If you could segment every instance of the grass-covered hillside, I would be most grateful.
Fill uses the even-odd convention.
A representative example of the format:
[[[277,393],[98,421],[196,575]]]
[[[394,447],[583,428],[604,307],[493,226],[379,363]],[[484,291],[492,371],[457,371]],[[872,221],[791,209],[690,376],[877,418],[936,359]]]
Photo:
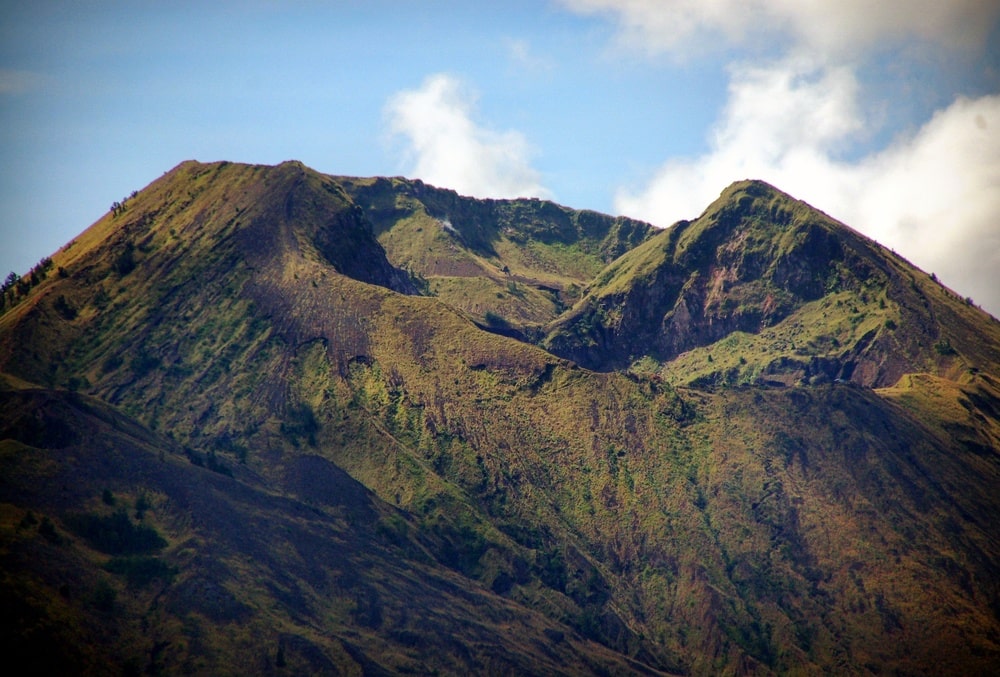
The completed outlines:
[[[0,570],[7,654],[58,672],[196,674],[991,674],[1000,663],[1000,337],[997,322],[876,244],[761,182],[736,183],[698,219],[666,230],[537,201],[478,201],[403,179],[354,179],[322,175],[294,162],[271,167],[183,163],[106,215],[5,295],[0,324]]]
[[[578,211],[537,199],[501,200],[477,200],[408,179],[342,179],[343,186],[372,222],[373,228],[391,263],[412,273],[425,291],[462,310],[490,330],[534,336],[548,323],[577,301],[583,288],[604,266],[656,232],[649,224],[621,217],[615,218],[590,211]]]

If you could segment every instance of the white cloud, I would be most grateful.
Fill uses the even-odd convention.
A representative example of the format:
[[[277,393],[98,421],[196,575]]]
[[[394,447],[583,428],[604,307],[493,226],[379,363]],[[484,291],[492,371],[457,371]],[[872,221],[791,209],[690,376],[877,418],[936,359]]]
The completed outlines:
[[[842,0],[562,0],[563,4],[574,11],[591,14],[611,14],[619,24],[619,40],[626,46],[650,53],[666,52],[681,56],[688,50],[705,51],[707,45],[718,46],[720,37],[727,44],[743,44],[784,34],[793,43],[823,54],[845,56],[855,50],[868,48],[882,41],[916,38],[951,47],[981,45],[1000,12],[1000,4],[994,0]]]
[[[849,162],[843,151],[870,139],[880,126],[866,111],[885,112],[897,102],[864,100],[855,74],[876,51],[903,59],[931,59],[964,48],[970,56],[984,46],[1000,15],[999,0],[701,0],[561,0],[571,11],[609,16],[618,26],[618,42],[632,50],[681,58],[702,52],[751,47],[785,55],[764,65],[745,62],[730,66],[729,101],[709,135],[709,151],[700,157],[668,159],[641,189],[620,189],[615,204],[622,212],[666,226],[679,219],[695,217],[728,183],[741,178],[763,178],[896,250],[961,293],[969,295],[995,315],[1000,316],[1000,136],[1000,96],[960,98],[934,114],[919,129]],[[863,96],[878,95],[871,87]],[[755,50],[743,49],[744,59]]]
[[[926,270],[936,272],[943,282],[969,296],[1000,318],[1000,94],[972,99],[959,99],[936,115],[914,136],[899,142],[853,166],[839,166],[841,196],[830,196],[844,220],[883,243],[892,246]]]
[[[865,120],[859,110],[857,85],[850,69],[817,67],[791,58],[768,67],[733,67],[727,107],[712,133],[710,151],[701,157],[668,161],[639,191],[619,190],[615,206],[623,213],[666,226],[679,219],[695,217],[728,183],[741,178],[761,178],[821,209],[884,244],[896,249],[925,270],[936,272],[945,283],[974,299],[996,315],[1000,315],[1000,170],[1000,95],[959,100],[938,113],[915,134],[898,140],[885,149],[849,163],[837,158],[836,151],[864,127]]]
[[[552,72],[555,67],[554,61],[537,53],[526,40],[512,38],[505,41],[508,56],[512,64],[518,71],[533,75],[546,75]]]
[[[721,118],[712,131],[710,152],[698,158],[669,160],[639,192],[619,190],[615,206],[624,212],[666,226],[681,218],[692,218],[717,196],[720,190],[734,180],[745,178],[762,178],[806,200],[800,191],[814,184],[812,179],[831,166],[830,156],[843,137],[859,129],[864,123],[856,105],[856,83],[850,71],[843,69],[819,69],[798,60],[789,60],[768,67],[740,66],[732,68],[728,102]]]
[[[524,136],[516,131],[495,131],[479,125],[472,120],[474,97],[457,79],[445,74],[438,74],[427,78],[419,88],[400,92],[391,97],[385,109],[389,130],[392,135],[404,137],[407,143],[405,172],[434,185],[451,188],[463,194],[479,197],[509,198],[524,196],[549,197],[549,191],[541,185],[540,175],[530,164],[531,149]]]

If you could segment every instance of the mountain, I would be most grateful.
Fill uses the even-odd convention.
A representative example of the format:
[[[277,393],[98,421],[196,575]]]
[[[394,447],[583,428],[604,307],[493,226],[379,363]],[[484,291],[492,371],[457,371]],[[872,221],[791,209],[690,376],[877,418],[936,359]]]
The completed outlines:
[[[330,177],[291,161],[274,167],[185,162],[130,197],[28,274],[5,285],[0,330],[0,554],[7,654],[50,672],[298,674],[302,673],[743,674],[817,673],[992,674],[1000,663],[1000,378],[1000,324],[891,252],[769,185],[754,181],[735,183],[698,219],[665,229],[536,200],[474,200],[409,179]]]
[[[583,300],[554,322],[545,343],[550,350],[596,370],[644,368],[683,383],[744,382],[770,378],[788,384],[805,379],[847,380],[866,386],[890,386],[907,373],[969,368],[999,362],[997,326],[930,277],[880,245],[761,181],[733,183],[695,222],[680,222],[615,261],[597,276]]]
[[[614,218],[590,211],[571,210],[543,200],[477,200],[415,181],[396,179],[355,179],[343,177],[338,180],[366,214],[391,263],[412,273],[428,293],[467,313],[486,328],[521,337],[538,335],[542,328],[579,299],[583,287],[609,263],[656,232],[649,224],[622,217]]]

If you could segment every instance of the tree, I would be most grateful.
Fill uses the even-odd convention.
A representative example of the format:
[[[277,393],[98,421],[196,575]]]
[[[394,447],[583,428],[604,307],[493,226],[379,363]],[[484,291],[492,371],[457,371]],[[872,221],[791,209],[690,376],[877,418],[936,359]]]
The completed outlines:
[[[144,491],[140,491],[137,496],[135,503],[135,518],[140,521],[144,519],[145,512],[152,507],[146,494]]]
[[[59,295],[53,303],[53,307],[59,315],[68,321],[75,319],[78,313],[77,309],[68,301],[64,295]]]
[[[113,267],[120,276],[126,275],[135,268],[134,245],[129,241],[118,255],[113,263]]]
[[[55,527],[47,515],[43,517],[38,528],[38,533],[55,545],[61,544],[62,540]]]

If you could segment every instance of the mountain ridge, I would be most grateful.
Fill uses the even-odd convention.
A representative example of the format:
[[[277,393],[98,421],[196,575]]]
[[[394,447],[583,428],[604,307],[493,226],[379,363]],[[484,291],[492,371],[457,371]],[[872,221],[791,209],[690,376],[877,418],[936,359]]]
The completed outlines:
[[[578,297],[580,287],[605,264],[652,234],[653,226],[624,217],[608,217],[592,211],[571,209],[540,199],[478,200],[461,196],[454,192],[399,178],[364,180],[341,177],[342,183],[365,212],[394,264],[414,272],[433,294],[479,318],[488,326],[502,318],[503,325],[493,328],[531,330],[557,315]],[[576,256],[567,256],[566,248],[573,248]]]
[[[10,656],[62,646],[48,657],[155,672],[439,672],[755,674],[820,671],[989,674],[1000,662],[1000,544],[990,528],[1000,512],[1000,330],[997,323],[891,253],[762,182],[737,182],[697,219],[667,230],[533,200],[479,201],[409,180],[335,178],[291,161],[274,167],[185,162],[134,195],[53,256],[44,274],[0,313],[0,540],[4,597],[22,612],[7,634]],[[128,555],[95,536],[94,524],[158,546]]]
[[[833,348],[819,373],[829,379],[854,380],[863,385],[892,386],[904,372],[923,370],[933,359],[926,348],[944,339],[988,362],[997,360],[996,320],[981,312],[949,312],[958,324],[969,325],[968,314],[987,321],[993,330],[990,342],[978,345],[973,331],[948,333],[938,323],[926,318],[930,305],[925,292],[927,277],[878,244],[761,181],[734,182],[695,222],[680,222],[609,266],[577,308],[555,322],[544,345],[557,353],[593,367],[623,368],[646,355],[665,363],[692,349],[704,347],[736,332],[757,335],[785,321],[810,304],[839,292],[838,304],[852,307],[852,331],[826,336]],[[751,366],[772,376],[790,371],[815,376],[792,351],[784,350],[781,359]],[[906,314],[908,328],[923,327],[916,337],[900,338],[892,334],[901,314]],[[852,351],[836,351],[843,335],[858,348]],[[598,344],[599,359],[586,355],[587,344]],[[954,297],[933,280],[937,297]],[[642,314],[631,320],[621,316],[623,307]],[[904,268],[909,268],[909,290],[900,280]],[[596,338],[577,328],[581,325],[594,328]],[[939,304],[944,310],[957,307],[953,304]],[[871,318],[883,319],[881,328]],[[988,356],[979,348],[988,346]]]

